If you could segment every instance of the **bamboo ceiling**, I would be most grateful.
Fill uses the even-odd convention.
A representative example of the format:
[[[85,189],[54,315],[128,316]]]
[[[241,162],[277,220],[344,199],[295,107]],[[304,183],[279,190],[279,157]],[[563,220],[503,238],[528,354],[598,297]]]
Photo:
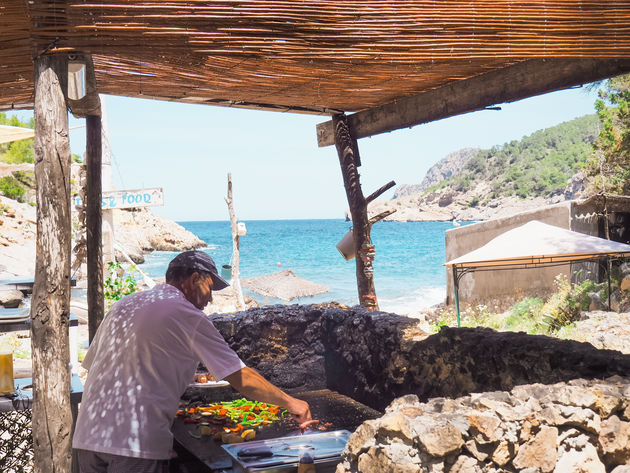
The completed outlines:
[[[33,107],[33,57],[43,53],[78,51],[92,54],[100,93],[188,102],[322,113],[362,110],[532,58],[630,58],[630,1],[531,0],[526,2],[507,0],[330,1],[326,0],[106,0],[0,0],[0,109]]]

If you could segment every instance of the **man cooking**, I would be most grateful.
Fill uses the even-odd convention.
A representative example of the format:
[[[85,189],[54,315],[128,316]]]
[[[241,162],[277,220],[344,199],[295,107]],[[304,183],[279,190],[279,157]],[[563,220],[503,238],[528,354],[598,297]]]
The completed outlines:
[[[229,284],[219,276],[212,258],[204,252],[194,250],[181,253],[170,262],[166,274],[166,284],[161,284],[152,289],[127,296],[113,305],[97,331],[83,362],[83,367],[89,369],[73,440],[73,448],[77,450],[80,473],[165,473],[172,449],[172,435],[170,430],[181,396],[192,379],[201,360],[211,375],[217,380],[225,379],[237,390],[251,399],[279,405],[287,409],[298,423],[311,420],[310,405],[285,393],[243,363],[222,337],[202,310],[212,299],[212,291],[226,288]]]

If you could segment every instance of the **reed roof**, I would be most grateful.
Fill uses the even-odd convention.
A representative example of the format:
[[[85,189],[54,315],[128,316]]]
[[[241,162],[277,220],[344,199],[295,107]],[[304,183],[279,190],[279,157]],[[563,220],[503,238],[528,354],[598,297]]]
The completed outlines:
[[[33,107],[33,57],[44,52],[79,52],[92,54],[100,93],[197,103],[322,113],[363,110],[533,58],[630,58],[630,2],[613,0],[533,0],[525,3],[512,0],[417,0],[413,1],[323,0],[1,0],[0,5],[0,109]]]

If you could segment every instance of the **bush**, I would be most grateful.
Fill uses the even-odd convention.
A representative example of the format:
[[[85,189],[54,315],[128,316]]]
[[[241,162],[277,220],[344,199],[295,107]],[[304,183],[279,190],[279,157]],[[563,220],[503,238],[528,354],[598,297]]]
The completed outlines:
[[[34,162],[33,139],[22,140],[13,142],[9,145],[4,158],[6,162],[11,164],[32,163]]]
[[[22,202],[25,191],[21,184],[15,177],[11,176],[6,176],[0,179],[0,192],[8,198],[16,200]]]
[[[469,207],[473,208],[480,204],[480,200],[481,200],[479,196],[474,196],[468,205]]]
[[[559,291],[552,296],[544,306],[542,310],[544,315],[543,322],[548,332],[554,332],[579,320],[580,319],[582,310],[588,310],[590,302],[589,293],[597,292],[598,288],[597,284],[590,280],[585,281],[578,285],[573,285],[567,280],[566,276],[560,275],[554,280]]]
[[[541,310],[544,304],[543,300],[539,298],[526,298],[513,305],[510,311],[510,315],[505,320],[505,329],[519,329],[529,331],[535,331],[536,325],[541,313]]]
[[[108,265],[109,274],[104,283],[104,296],[106,303],[106,308],[109,309],[113,303],[125,296],[133,293],[139,291],[137,280],[135,279],[136,269],[135,265],[131,265],[127,273],[125,271],[121,264],[116,262],[110,262]]]

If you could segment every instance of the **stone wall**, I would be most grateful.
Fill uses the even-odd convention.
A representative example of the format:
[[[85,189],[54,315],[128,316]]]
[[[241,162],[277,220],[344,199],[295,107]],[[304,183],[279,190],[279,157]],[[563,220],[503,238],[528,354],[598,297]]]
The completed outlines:
[[[490,329],[444,328],[437,334],[429,335],[417,330],[417,320],[383,312],[369,313],[359,306],[346,310],[329,306],[317,305],[303,306],[294,305],[266,307],[233,314],[213,316],[213,322],[229,343],[247,364],[261,371],[263,375],[282,388],[293,391],[327,388],[351,397],[371,407],[382,411],[394,398],[414,393],[423,401],[435,397],[460,397],[470,393],[512,389],[516,385],[538,383],[547,384],[579,378],[602,378],[630,373],[630,356],[611,350],[599,350],[589,344],[521,333],[499,332]]]
[[[604,381],[589,381],[582,379],[550,385],[533,384],[515,387],[511,392],[490,392],[452,399],[436,398],[422,404],[414,394],[395,399],[381,418],[364,422],[350,437],[337,473],[427,472],[471,473],[510,472],[533,473],[607,473],[630,473],[630,378],[623,379],[617,376]]]

